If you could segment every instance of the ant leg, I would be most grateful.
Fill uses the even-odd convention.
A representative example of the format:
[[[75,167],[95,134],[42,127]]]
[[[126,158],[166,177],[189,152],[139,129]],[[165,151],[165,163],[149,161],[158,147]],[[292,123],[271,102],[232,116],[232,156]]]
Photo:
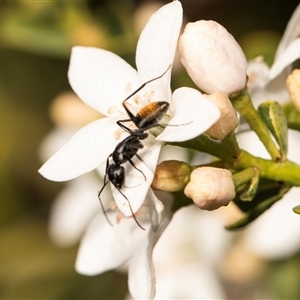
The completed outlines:
[[[124,193],[119,189],[117,189],[120,193],[127,201],[129,205],[129,206],[132,216],[139,227],[143,230],[145,230],[145,228],[143,228],[136,218],[135,214],[133,212],[130,202]]]
[[[171,63],[166,70],[159,76],[147,81],[144,83],[137,89],[128,96],[127,97],[125,100],[123,100],[122,104],[131,120],[134,120],[135,116],[130,112],[126,105],[126,101],[130,99],[131,97],[137,93],[149,83],[158,79],[162,77],[170,69],[171,65]]]
[[[142,170],[141,170],[135,166],[135,165],[131,159],[128,159],[129,163],[138,171],[142,174],[146,182],[146,177]],[[136,155],[138,158],[139,159],[143,162],[144,162],[141,157],[137,154]]]
[[[171,65],[169,65],[167,69],[159,76],[151,79],[144,83],[137,89],[128,96],[127,97],[123,102],[123,105],[127,112],[127,109],[125,105],[124,104],[126,101],[138,92],[147,85],[147,84],[160,78],[170,69]]]
[[[106,212],[100,196],[102,192],[108,183],[109,181],[107,179],[107,175],[105,175],[104,179],[104,183],[101,189],[98,193],[98,198],[101,205],[102,210],[105,217],[108,223],[112,226],[113,226],[113,225],[109,219]]]
[[[126,126],[121,123],[130,122],[133,120],[129,119],[125,119],[123,120],[119,120],[115,123],[119,126],[125,131],[129,133],[132,133],[132,130]]]

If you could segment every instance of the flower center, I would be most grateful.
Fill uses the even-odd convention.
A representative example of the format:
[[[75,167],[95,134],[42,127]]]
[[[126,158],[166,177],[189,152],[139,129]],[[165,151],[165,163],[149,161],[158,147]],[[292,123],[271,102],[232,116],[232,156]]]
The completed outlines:
[[[134,116],[137,116],[142,109],[148,105],[156,101],[151,101],[155,94],[155,90],[148,90],[141,96],[137,93],[132,96],[127,102],[126,100],[126,106]],[[170,117],[169,110],[163,117],[159,125],[155,126],[148,130],[149,134],[148,138],[143,142],[153,144],[155,143],[155,139],[163,130],[169,121]],[[117,113],[117,120],[131,119],[124,110],[122,103],[120,105],[116,106],[109,107],[107,112],[109,116],[110,115]],[[120,140],[122,133],[127,132],[119,127],[114,133],[115,140]],[[131,130],[135,130],[138,129],[132,120],[131,122],[127,122],[123,124]],[[132,89],[130,83],[128,83],[125,88],[125,90],[129,95]]]

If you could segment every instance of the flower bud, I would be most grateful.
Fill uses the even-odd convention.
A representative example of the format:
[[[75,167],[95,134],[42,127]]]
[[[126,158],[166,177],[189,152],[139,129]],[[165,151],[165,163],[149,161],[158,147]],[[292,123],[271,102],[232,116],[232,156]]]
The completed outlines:
[[[184,192],[187,197],[191,198],[198,207],[202,209],[211,211],[217,209],[222,206],[226,206],[235,196],[235,185],[232,176],[231,172],[226,169],[222,169],[210,167],[201,167],[194,170],[191,175],[190,181],[185,188]]]
[[[209,94],[219,91],[229,94],[243,90],[246,85],[246,79],[247,61],[241,48],[231,34],[222,26],[216,22],[212,21],[206,21],[203,20],[187,24],[184,31],[179,40],[179,52],[181,57],[181,61],[190,77],[199,88]]]
[[[300,111],[300,71],[299,69],[295,69],[287,78],[286,82],[287,84],[287,88],[289,92],[291,99],[292,102],[298,111]]]
[[[212,138],[221,140],[225,138],[229,134],[233,132],[237,127],[239,123],[236,113],[231,102],[225,93],[220,92],[216,92],[209,95],[203,95],[206,97],[212,102],[217,105],[221,112],[221,115],[217,122],[209,128],[206,132]]]
[[[164,161],[157,166],[154,177],[151,187],[157,190],[172,192],[183,190],[189,180],[192,169],[190,165],[184,162],[173,160]]]
[[[61,125],[73,127],[81,127],[93,121],[103,117],[100,113],[91,108],[81,101],[75,93],[71,92],[63,92],[56,97],[53,101],[50,108],[50,114],[52,119],[56,125]]]

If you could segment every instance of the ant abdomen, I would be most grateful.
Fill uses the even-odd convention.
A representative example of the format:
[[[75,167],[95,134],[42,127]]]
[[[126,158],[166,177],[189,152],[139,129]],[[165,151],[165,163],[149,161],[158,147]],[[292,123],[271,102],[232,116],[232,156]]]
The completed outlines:
[[[166,113],[169,107],[169,103],[164,101],[160,101],[158,102],[154,102],[150,103],[141,109],[137,114],[134,121],[136,126],[140,129],[143,130],[147,130],[159,125],[159,123],[162,118]]]

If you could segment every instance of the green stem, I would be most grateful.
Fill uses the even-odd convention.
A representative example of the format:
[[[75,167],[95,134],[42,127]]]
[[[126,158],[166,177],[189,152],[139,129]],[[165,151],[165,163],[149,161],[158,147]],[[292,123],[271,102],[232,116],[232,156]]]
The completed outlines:
[[[252,167],[258,168],[260,173],[260,177],[262,177],[277,181],[281,181],[296,186],[300,186],[300,166],[292,162],[287,160],[283,162],[277,162],[270,160],[268,160],[253,156],[247,152],[241,149],[241,153],[233,166],[236,169],[240,170]]]
[[[240,155],[241,151],[237,142],[235,134],[232,133],[232,134],[227,135],[221,142],[222,146],[223,146],[230,151],[232,157],[236,158]]]
[[[235,157],[230,152],[231,148],[226,148],[226,146],[221,143],[217,141],[215,141],[209,138],[209,136],[202,134],[196,138],[183,142],[174,142],[168,143],[168,144],[182,147],[197,150],[198,151],[207,153],[217,157],[224,161],[229,163],[232,164],[235,162]]]
[[[243,118],[247,121],[249,125],[256,133],[262,142],[265,146],[270,155],[271,155],[272,159],[276,161],[280,159],[280,153],[271,137],[267,127],[260,117],[257,111],[254,107],[251,100],[250,96],[248,93],[247,88],[238,94],[231,97],[230,98],[234,106],[240,113]]]

